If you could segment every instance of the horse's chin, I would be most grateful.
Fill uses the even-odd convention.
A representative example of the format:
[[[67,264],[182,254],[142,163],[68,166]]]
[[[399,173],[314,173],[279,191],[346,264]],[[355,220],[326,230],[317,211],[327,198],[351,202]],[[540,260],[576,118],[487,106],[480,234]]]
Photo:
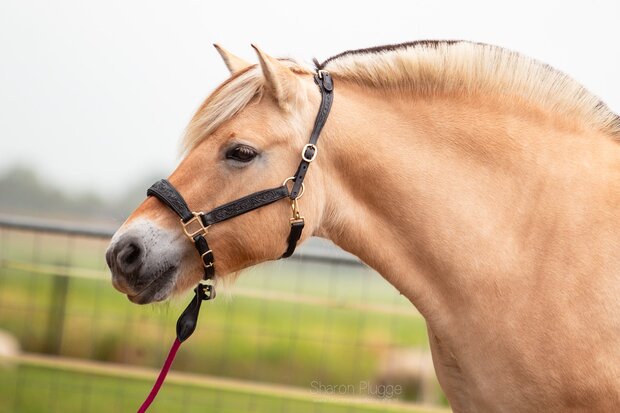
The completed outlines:
[[[138,293],[126,293],[127,297],[132,303],[141,305],[164,301],[172,295],[175,289],[175,285],[178,273],[177,268],[172,268],[166,271],[165,271]]]
[[[162,298],[155,298],[151,296],[149,296],[145,295],[141,293],[139,294],[134,295],[128,294],[126,295],[129,301],[135,304],[142,305],[154,303],[163,301],[167,299],[168,298],[167,296]]]

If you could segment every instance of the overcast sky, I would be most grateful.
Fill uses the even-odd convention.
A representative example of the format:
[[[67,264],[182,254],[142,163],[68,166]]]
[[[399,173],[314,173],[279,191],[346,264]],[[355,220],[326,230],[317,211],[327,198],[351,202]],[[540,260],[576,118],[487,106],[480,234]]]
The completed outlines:
[[[293,57],[309,63],[314,56],[321,60],[348,49],[423,39],[466,39],[505,46],[544,61],[568,73],[609,104],[615,112],[620,112],[620,1],[426,1],[174,1],[66,1],[0,0],[0,173],[17,163],[30,164],[44,177],[76,192],[87,188],[117,194],[126,186],[158,170],[170,173],[178,161],[178,141],[189,118],[208,93],[227,77],[227,72],[211,43],[217,42],[246,59],[256,61],[249,43],[255,43],[272,55]]]

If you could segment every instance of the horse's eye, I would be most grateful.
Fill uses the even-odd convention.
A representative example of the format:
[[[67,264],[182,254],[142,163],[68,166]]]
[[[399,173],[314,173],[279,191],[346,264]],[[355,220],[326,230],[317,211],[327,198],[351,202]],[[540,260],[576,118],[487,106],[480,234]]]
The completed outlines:
[[[257,153],[255,149],[245,145],[239,145],[229,150],[226,154],[226,158],[241,162],[249,162],[256,157]]]

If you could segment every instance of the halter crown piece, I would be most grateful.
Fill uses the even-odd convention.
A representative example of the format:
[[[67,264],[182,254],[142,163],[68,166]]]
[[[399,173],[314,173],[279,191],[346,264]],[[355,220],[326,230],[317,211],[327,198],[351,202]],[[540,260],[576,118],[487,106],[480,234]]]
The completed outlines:
[[[208,283],[215,278],[215,258],[213,252],[209,247],[206,236],[211,225],[219,223],[268,205],[285,198],[289,198],[293,216],[289,219],[290,231],[287,241],[287,247],[281,258],[291,257],[303,232],[305,221],[299,210],[298,200],[304,193],[304,180],[309,166],[316,158],[318,151],[316,144],[329,115],[333,100],[333,80],[327,71],[318,69],[313,77],[321,92],[321,102],[308,143],[301,150],[301,161],[294,175],[285,179],[281,186],[256,192],[215,208],[209,212],[193,212],[182,196],[171,183],[164,179],[158,181],[147,190],[147,196],[154,196],[167,206],[180,217],[183,232],[193,243],[198,252],[204,271],[203,279],[194,290],[195,295],[177,321],[176,330],[177,336],[164,365],[150,393],[138,411],[140,413],[145,412],[153,401],[163,383],[181,343],[191,336],[195,329],[202,301],[210,300],[216,297],[215,285]]]

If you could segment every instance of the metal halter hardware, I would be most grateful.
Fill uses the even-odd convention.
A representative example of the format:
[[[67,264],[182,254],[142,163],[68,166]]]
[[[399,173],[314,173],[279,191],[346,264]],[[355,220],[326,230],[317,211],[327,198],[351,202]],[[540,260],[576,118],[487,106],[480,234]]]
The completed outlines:
[[[301,154],[303,160],[308,162],[310,163],[316,158],[318,151],[318,149],[315,144],[309,144],[306,144],[302,150]],[[313,153],[308,157],[307,158],[306,153],[308,149],[312,149]]]
[[[193,239],[196,235],[200,235],[204,236],[208,233],[208,229],[210,225],[205,227],[202,222],[201,217],[205,213],[201,212],[191,212],[195,216],[185,223],[182,218],[180,221],[182,225],[185,235],[193,241]],[[194,226],[194,230],[190,229],[190,226]],[[198,228],[195,228],[196,225],[198,225]]]

